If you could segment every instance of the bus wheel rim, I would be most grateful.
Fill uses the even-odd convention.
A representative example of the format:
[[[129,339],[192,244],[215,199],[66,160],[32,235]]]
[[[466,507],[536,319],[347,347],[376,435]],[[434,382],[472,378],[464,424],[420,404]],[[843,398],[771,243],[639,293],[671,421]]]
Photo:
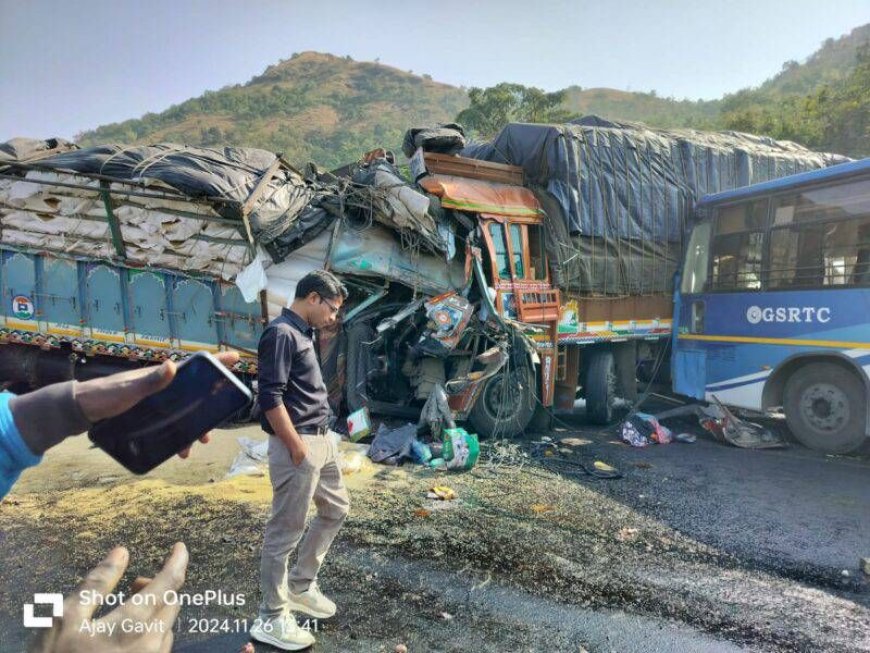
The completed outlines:
[[[807,388],[801,397],[800,408],[804,419],[816,430],[828,432],[833,432],[838,430],[849,421],[850,413],[849,401],[845,393],[837,386],[827,383],[816,383]]]

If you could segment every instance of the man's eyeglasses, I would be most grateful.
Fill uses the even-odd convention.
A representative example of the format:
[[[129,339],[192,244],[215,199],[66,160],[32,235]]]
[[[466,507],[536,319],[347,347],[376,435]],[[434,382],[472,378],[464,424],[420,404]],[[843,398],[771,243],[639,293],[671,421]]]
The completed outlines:
[[[333,314],[338,314],[340,308],[324,298],[321,294],[319,296],[322,303],[326,304]]]

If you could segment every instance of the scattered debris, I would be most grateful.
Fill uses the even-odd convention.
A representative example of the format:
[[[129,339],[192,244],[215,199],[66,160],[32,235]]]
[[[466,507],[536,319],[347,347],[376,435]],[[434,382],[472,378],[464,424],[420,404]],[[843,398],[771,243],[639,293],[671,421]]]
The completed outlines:
[[[547,504],[535,503],[530,506],[531,511],[536,514],[541,514],[549,512],[553,512],[555,509],[553,505]]]
[[[589,444],[593,441],[583,438],[569,437],[567,438],[563,438],[558,442],[562,445],[570,447],[584,446]]]
[[[434,486],[427,491],[427,498],[445,501],[451,501],[457,498],[456,492],[450,486]]]
[[[436,383],[433,388],[429,397],[423,407],[418,424],[418,432],[422,431],[426,427],[433,438],[441,438],[443,428],[455,428],[455,423],[452,411],[449,407],[448,402],[447,395],[443,387],[440,383]]]
[[[684,432],[676,435],[674,438],[677,442],[686,443],[695,443],[697,440],[697,436],[693,434]]]
[[[352,474],[360,471],[364,462],[364,454],[357,452],[353,452],[348,455],[341,455],[340,468],[343,474]]]
[[[469,470],[475,465],[480,454],[480,447],[477,435],[468,433],[461,428],[445,429],[444,434],[442,456],[447,469]]]
[[[392,429],[381,423],[370,446],[368,454],[373,462],[392,465],[397,465],[411,457],[412,444],[416,439],[417,426],[410,423],[398,428]]]
[[[729,409],[720,402],[716,396],[712,395],[714,404],[707,409],[700,409],[709,416],[701,421],[701,426],[712,433],[719,439],[741,448],[778,448],[787,446],[783,440],[761,425],[737,418]]]
[[[636,537],[639,531],[635,528],[623,527],[625,528],[620,529],[616,535],[616,541],[622,542],[633,541]]]
[[[227,474],[227,478],[241,475],[250,476],[264,476],[268,458],[268,440],[256,440],[249,438],[242,437],[237,439],[239,445],[241,450],[232,463]]]
[[[760,449],[765,448],[783,448],[788,446],[783,439],[766,428],[758,424],[739,418],[720,402],[716,396],[712,395],[713,403],[707,405],[691,404],[668,410],[658,414],[656,418],[660,420],[672,417],[687,415],[695,415],[698,419],[701,427],[713,435],[718,441],[742,448]],[[683,442],[693,442],[695,437],[688,434],[680,434]]]
[[[864,557],[860,559],[860,566],[864,574],[870,576],[870,557]]]
[[[422,464],[428,464],[432,460],[433,456],[431,449],[428,445],[420,441],[415,438],[411,443],[410,457],[415,463]]]
[[[481,450],[482,462],[476,467],[497,474],[502,468],[509,467],[513,471],[517,471],[523,467],[528,460],[528,455],[518,443],[508,440],[499,440],[481,443]]]
[[[371,433],[371,421],[367,407],[363,407],[347,416],[348,437],[351,442],[357,442]]]
[[[670,443],[673,438],[671,431],[662,425],[656,417],[647,413],[637,412],[627,418],[620,426],[620,436],[623,441],[635,447],[644,447],[651,443],[666,444]]]

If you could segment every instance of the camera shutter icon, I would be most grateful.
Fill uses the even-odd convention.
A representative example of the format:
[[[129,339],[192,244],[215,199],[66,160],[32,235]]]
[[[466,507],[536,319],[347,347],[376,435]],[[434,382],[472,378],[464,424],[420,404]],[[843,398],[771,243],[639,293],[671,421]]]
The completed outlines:
[[[28,628],[51,628],[53,625],[53,618],[63,616],[63,595],[59,593],[34,593],[33,603],[25,603],[23,607],[23,625]],[[34,613],[34,607],[37,605],[52,605],[52,615],[36,617]]]

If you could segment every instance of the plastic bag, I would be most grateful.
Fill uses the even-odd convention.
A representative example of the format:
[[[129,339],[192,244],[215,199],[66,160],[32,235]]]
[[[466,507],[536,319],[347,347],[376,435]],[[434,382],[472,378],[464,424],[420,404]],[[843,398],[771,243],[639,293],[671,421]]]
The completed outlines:
[[[480,449],[477,435],[467,433],[462,427],[444,430],[442,456],[448,469],[470,470],[475,465],[480,453]]]

